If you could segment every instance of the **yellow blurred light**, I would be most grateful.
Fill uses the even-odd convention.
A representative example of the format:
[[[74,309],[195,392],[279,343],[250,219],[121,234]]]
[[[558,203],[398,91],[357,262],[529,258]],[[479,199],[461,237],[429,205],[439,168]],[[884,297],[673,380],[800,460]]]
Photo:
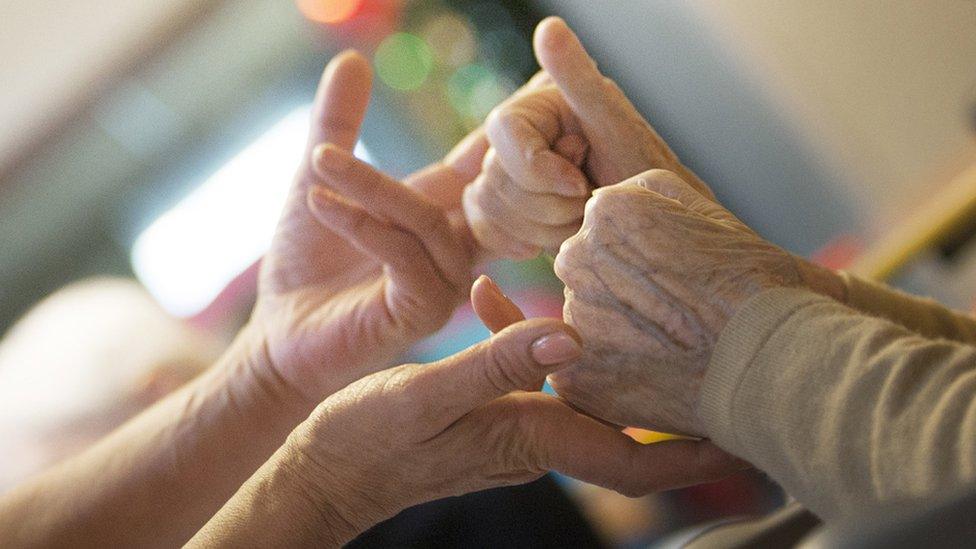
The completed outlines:
[[[631,437],[636,441],[642,444],[651,444],[673,440],[687,440],[692,438],[679,435],[652,431],[633,427],[624,428],[624,433]]]
[[[377,49],[374,58],[377,75],[390,87],[398,90],[407,91],[416,89],[423,85],[427,79],[433,67],[433,55],[429,46],[422,38],[412,34],[400,32],[391,35],[384,39]]]
[[[330,24],[336,24],[341,23],[351,18],[355,13],[361,4],[363,0],[297,0],[298,7],[305,17],[316,22]]]
[[[477,40],[472,26],[468,20],[452,12],[445,12],[432,17],[423,27],[420,34],[430,46],[435,60],[440,64],[452,67],[456,67],[472,62],[477,54]]]

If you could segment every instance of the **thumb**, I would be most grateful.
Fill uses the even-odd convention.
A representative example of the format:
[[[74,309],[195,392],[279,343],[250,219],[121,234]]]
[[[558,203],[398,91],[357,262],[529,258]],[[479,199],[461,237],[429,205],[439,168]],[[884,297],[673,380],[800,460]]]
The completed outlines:
[[[576,35],[560,17],[549,17],[539,24],[534,36],[534,46],[538,62],[549,75],[560,90],[574,112],[586,126],[596,129],[612,129],[620,123],[621,115],[641,117],[636,110],[615,84],[603,75]]]
[[[425,366],[415,380],[418,387],[429,395],[442,395],[443,398],[430,398],[431,416],[450,423],[472,410],[514,391],[523,391],[541,384],[548,374],[564,367],[583,353],[576,331],[559,320],[538,318],[512,324],[487,340],[455,355]]]

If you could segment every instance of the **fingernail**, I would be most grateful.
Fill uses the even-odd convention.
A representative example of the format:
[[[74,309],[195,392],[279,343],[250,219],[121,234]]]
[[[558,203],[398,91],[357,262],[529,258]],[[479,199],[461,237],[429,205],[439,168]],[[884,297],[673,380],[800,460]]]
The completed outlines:
[[[531,353],[534,360],[540,364],[545,365],[550,365],[562,363],[579,357],[582,351],[580,346],[575,339],[565,332],[558,332],[541,337],[531,344]]]
[[[340,172],[346,169],[350,164],[352,160],[351,156],[340,149],[336,146],[330,143],[327,143],[316,146],[315,151],[316,165],[325,171]]]
[[[335,202],[330,193],[318,187],[314,187],[309,190],[308,197],[315,207],[321,211],[326,212],[334,208],[335,208]]]
[[[585,196],[587,190],[585,186],[581,186],[578,182],[566,179],[561,179],[557,184],[557,191],[564,196],[573,197],[578,197]]]
[[[488,285],[494,292],[500,295],[504,295],[501,289],[489,276],[485,275],[481,275],[480,280],[484,280],[484,283]]]

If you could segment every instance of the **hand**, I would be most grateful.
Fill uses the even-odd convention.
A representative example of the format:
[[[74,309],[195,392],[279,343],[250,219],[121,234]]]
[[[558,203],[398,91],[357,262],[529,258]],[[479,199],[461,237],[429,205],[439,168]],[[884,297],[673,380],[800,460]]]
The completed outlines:
[[[486,125],[489,141],[496,144],[486,155],[482,172],[465,190],[463,204],[471,230],[485,256],[495,258],[527,259],[536,256],[542,249],[554,254],[562,242],[578,230],[586,200],[590,193],[589,182],[580,170],[587,153],[587,145],[573,116],[557,88],[549,84],[548,74],[541,73],[528,86],[494,110]],[[518,142],[505,138],[508,127],[521,138]]]
[[[297,456],[294,462],[320,516],[337,517],[346,530],[337,540],[340,544],[374,524],[414,504],[483,489],[528,482],[551,469],[631,495],[719,479],[746,466],[706,442],[676,441],[643,446],[616,430],[572,410],[559,399],[536,391],[546,376],[581,354],[574,330],[554,319],[519,320],[521,312],[484,278],[472,290],[472,301],[491,328],[501,330],[491,339],[457,355],[428,365],[407,365],[371,375],[328,398],[292,436],[288,444]]]
[[[327,68],[316,98],[305,160],[300,168],[269,251],[262,263],[256,308],[248,330],[259,339],[253,370],[265,386],[283,395],[282,400],[301,400],[309,409],[326,396],[369,373],[386,366],[414,342],[440,328],[470,287],[471,261],[464,234],[452,220],[458,217],[461,190],[476,174],[488,144],[479,133],[466,140],[441,163],[429,167],[402,184],[379,173],[351,156],[368,102],[372,75],[367,61],[354,51],[337,55]]]
[[[585,343],[584,356],[572,367],[554,374],[549,381],[559,394],[584,411],[611,422],[697,436],[707,436],[697,415],[698,395],[714,345],[727,322],[746,300],[767,288],[805,285],[801,260],[763,240],[721,206],[697,192],[674,173],[654,169],[625,182],[596,191],[588,204],[581,232],[564,243],[555,263],[557,275],[566,283],[564,319],[579,332]]]
[[[517,95],[495,108],[485,124],[492,149],[487,155],[483,172],[465,192],[465,210],[478,243],[498,256],[524,258],[541,249],[554,250],[579,227],[585,201],[591,188],[614,184],[649,169],[660,168],[674,171],[705,196],[711,198],[711,190],[684,165],[624,95],[615,83],[602,75],[577,38],[561,19],[552,17],[542,22],[537,29],[534,42],[536,55],[548,78],[532,89]]]

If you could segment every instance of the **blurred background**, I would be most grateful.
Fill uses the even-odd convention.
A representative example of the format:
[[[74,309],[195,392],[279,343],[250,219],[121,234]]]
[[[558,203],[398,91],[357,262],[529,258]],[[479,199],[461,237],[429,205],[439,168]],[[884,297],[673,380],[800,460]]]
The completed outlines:
[[[377,85],[357,154],[393,175],[402,176],[440,157],[537,69],[531,50],[531,30],[544,15],[561,14],[659,132],[730,208],[762,235],[792,251],[970,309],[976,290],[976,163],[976,2],[966,0],[738,1],[526,0],[191,0],[123,1],[6,0],[0,4],[0,329],[0,434],[16,442],[0,467],[0,489],[77,449],[205,368],[243,321],[253,301],[255,265],[268,243],[302,146],[311,99],[323,66],[341,48],[356,47],[374,59]],[[561,479],[605,544],[641,547],[696,522],[770,509],[783,500],[776,488],[754,473],[717,484],[633,501]],[[492,267],[496,280],[534,315],[559,315],[562,289],[545,260]],[[415,359],[437,358],[486,336],[469,311],[461,311],[443,334],[415,349]]]

